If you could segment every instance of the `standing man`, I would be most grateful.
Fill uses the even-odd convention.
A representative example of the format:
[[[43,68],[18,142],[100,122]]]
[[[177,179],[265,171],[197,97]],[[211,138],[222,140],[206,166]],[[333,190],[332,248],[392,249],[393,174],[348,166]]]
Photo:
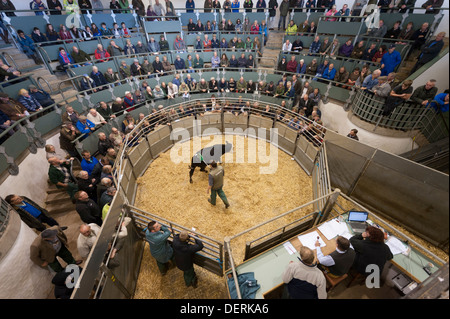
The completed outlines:
[[[78,187],[73,181],[72,177],[70,173],[70,164],[65,163],[61,163],[61,161],[56,157],[52,157],[48,159],[49,165],[50,163],[49,167],[48,174],[50,182],[54,184],[59,189],[64,189],[68,194],[72,200],[73,203],[75,203],[74,194],[78,191]]]
[[[280,27],[282,26],[284,31],[286,28],[286,18],[289,12],[289,0],[283,0],[279,8],[280,14],[278,26],[278,31],[280,31]]]
[[[172,248],[167,240],[170,236],[171,232],[169,231],[168,227],[159,223],[155,221],[151,221],[145,231],[146,239],[149,244],[151,254],[155,259],[160,272],[164,276],[167,272],[170,267],[169,260],[175,265],[174,257],[174,253]]]
[[[101,229],[98,225],[94,223],[88,224],[82,224],[79,229],[80,234],[77,239],[77,247],[79,255],[84,259],[87,259],[88,256],[97,239]]]
[[[218,166],[216,162],[212,161],[210,165],[211,167],[208,179],[209,185],[207,191],[208,195],[210,192],[210,197],[208,200],[209,203],[215,206],[216,204],[216,198],[217,194],[221,198],[225,205],[225,208],[228,208],[230,205],[223,190],[222,191],[224,175],[224,170],[222,166]]]
[[[68,241],[66,236],[58,225],[53,227],[46,229],[35,239],[30,247],[30,259],[36,264],[44,268],[49,266],[57,273],[64,270],[56,257],[57,255],[64,260],[67,264],[74,264],[78,265],[83,262],[80,260],[76,261],[68,249]]]
[[[278,4],[277,0],[269,0],[269,24],[269,29],[273,30],[274,26],[274,22],[276,14],[276,10],[278,9]]]
[[[394,71],[396,67],[400,64],[401,60],[401,56],[399,52],[395,50],[395,44],[391,44],[389,47],[388,52],[386,52],[383,56],[381,60],[381,76],[386,76],[390,73]]]
[[[47,210],[41,207],[37,203],[26,197],[12,194],[5,197],[5,201],[9,203],[18,213],[22,221],[26,223],[30,228],[34,228],[39,231],[42,231],[46,229],[44,222],[50,226],[60,226],[52,217],[50,217]]]
[[[99,162],[97,158],[91,156],[90,152],[86,150],[83,150],[83,152],[81,154],[83,158],[81,162],[81,168],[86,171],[87,171],[90,177],[91,177],[93,169],[98,162]]]
[[[83,222],[87,224],[94,223],[101,227],[102,225],[102,213],[98,205],[93,200],[89,198],[88,194],[84,191],[79,191],[75,194],[76,204],[76,210],[80,217]]]
[[[348,137],[355,140],[359,141],[359,137],[357,136],[358,130],[356,129],[351,129],[347,136]]]
[[[185,283],[187,287],[191,286],[195,289],[197,287],[198,279],[195,273],[193,262],[193,258],[195,253],[203,249],[203,243],[198,239],[194,237],[195,244],[190,244],[189,241],[190,236],[187,231],[181,231],[180,234],[175,235],[172,245],[173,247],[174,256],[177,267],[184,272],[184,277]]]
[[[445,32],[441,32],[436,35],[435,40],[431,40],[424,44],[420,53],[417,59],[418,59],[417,63],[414,66],[410,74],[414,73],[417,70],[424,65],[432,60],[439,54],[442,49],[444,45],[444,44],[443,40],[446,34]]]

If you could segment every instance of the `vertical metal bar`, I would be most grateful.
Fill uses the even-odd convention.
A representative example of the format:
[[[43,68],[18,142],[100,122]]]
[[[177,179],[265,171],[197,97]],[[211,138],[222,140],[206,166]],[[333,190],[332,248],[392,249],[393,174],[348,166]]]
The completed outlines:
[[[232,256],[230,242],[230,236],[229,238],[228,236],[224,238],[224,244],[227,249],[229,257],[233,275],[233,277],[236,288],[237,295],[238,299],[242,299],[242,298],[238,281],[237,276],[236,270],[234,265],[234,261]]]

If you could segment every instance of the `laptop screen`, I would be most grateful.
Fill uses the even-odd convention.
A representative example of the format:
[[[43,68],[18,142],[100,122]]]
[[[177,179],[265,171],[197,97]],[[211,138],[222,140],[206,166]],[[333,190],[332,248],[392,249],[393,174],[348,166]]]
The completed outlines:
[[[349,221],[364,222],[366,221],[368,217],[368,213],[366,212],[354,211],[350,211],[348,217],[348,219]]]

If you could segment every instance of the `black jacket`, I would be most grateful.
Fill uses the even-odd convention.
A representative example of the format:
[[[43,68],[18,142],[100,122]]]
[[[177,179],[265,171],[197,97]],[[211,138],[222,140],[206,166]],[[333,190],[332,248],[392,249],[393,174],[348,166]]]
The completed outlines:
[[[101,155],[105,156],[109,148],[114,148],[114,147],[111,141],[107,138],[107,139],[103,141],[101,140],[98,141],[98,151]]]
[[[174,237],[172,246],[173,248],[175,260],[177,266],[180,270],[185,271],[191,269],[193,266],[193,258],[195,253],[203,249],[203,243],[198,239],[194,239],[196,244],[190,244],[188,241],[184,242],[179,239],[179,233]]]
[[[96,202],[91,199],[89,199],[89,200],[85,202],[83,201],[77,200],[76,205],[76,210],[80,216],[81,220],[85,223],[89,224],[90,223],[95,223],[99,226],[101,227],[102,225],[102,220],[101,218],[102,214],[100,209]]]
[[[369,239],[363,239],[362,235],[360,234],[354,236],[350,238],[350,242],[354,249],[356,253],[355,258],[353,265],[357,272],[361,274],[366,274],[366,267],[371,264],[377,265],[381,274],[384,267],[385,263],[393,258],[393,256],[388,246],[384,243],[378,243],[374,242]]]
[[[444,45],[444,43],[442,39],[441,41],[429,40],[422,48],[422,49],[421,53],[418,58],[420,63],[424,64],[434,59],[439,53],[442,49]]]

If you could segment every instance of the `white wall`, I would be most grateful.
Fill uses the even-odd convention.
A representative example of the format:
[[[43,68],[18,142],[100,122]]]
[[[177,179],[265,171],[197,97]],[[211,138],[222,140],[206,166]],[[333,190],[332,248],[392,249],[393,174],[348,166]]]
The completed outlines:
[[[55,273],[50,268],[44,269],[33,263],[30,258],[30,246],[37,236],[35,232],[19,219],[21,226],[15,242],[4,258],[0,261],[0,280],[2,288],[0,291],[0,299],[46,299],[53,287],[51,281]]]
[[[441,72],[449,69],[449,54],[447,53],[444,57],[434,64],[423,73],[415,79],[413,84],[414,88],[421,86],[425,83],[430,79],[434,79],[437,81],[436,86],[438,89],[438,93],[442,93],[449,88],[449,81],[448,72]]]
[[[412,150],[418,147],[412,140],[411,138],[407,138],[389,137],[375,134],[371,131],[368,131],[353,124],[348,118],[348,112],[344,111],[342,106],[330,102],[326,104],[321,103],[319,106],[322,113],[322,119],[324,126],[342,135],[346,135],[354,128],[358,129],[358,133],[359,141],[372,147],[398,155]]]
[[[19,165],[19,174],[15,176],[8,176],[4,182],[0,186],[0,196],[4,198],[10,194],[24,195],[33,200],[43,207],[46,199],[48,184],[47,182],[48,178],[48,171],[49,165],[46,158],[45,148],[38,148],[37,154],[29,154]],[[46,144],[51,144],[55,146],[57,153],[65,154],[59,147],[59,133],[46,141]]]

